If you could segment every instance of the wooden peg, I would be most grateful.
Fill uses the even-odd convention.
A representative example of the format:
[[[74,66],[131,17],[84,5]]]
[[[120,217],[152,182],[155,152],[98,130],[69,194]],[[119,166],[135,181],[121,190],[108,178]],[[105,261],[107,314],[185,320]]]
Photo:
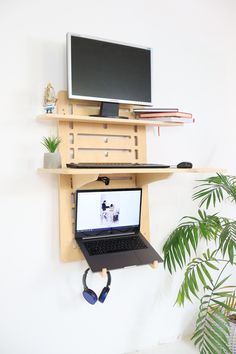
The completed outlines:
[[[151,264],[150,265],[153,269],[157,268],[158,265],[158,261],[156,260]]]
[[[102,277],[106,277],[107,273],[107,268],[102,268],[101,275]]]

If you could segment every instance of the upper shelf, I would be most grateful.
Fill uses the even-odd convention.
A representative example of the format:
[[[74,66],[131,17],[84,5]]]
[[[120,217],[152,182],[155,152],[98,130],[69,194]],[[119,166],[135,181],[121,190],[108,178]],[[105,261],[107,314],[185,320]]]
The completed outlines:
[[[39,114],[38,119],[42,121],[63,121],[95,123],[114,124],[130,125],[151,126],[181,126],[185,124],[181,122],[171,122],[151,121],[147,119],[135,119],[127,118],[129,119],[115,118],[93,117],[89,116],[66,114],[67,115],[59,114],[43,114],[45,115],[40,115]]]

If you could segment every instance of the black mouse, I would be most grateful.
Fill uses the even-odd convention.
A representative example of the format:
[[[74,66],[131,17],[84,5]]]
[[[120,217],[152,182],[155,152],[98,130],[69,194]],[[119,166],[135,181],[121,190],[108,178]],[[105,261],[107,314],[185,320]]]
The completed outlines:
[[[177,168],[192,168],[193,166],[191,162],[181,162],[177,164]]]

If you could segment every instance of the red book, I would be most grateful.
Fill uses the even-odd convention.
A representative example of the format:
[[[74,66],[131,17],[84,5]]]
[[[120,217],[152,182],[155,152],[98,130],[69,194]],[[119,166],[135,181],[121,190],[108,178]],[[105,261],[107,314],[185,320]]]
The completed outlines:
[[[158,113],[140,113],[139,116],[141,118],[154,118],[171,117],[190,118],[192,118],[192,114],[191,113],[179,112],[160,112]]]
[[[154,117],[144,118],[147,119],[148,121],[159,122],[167,122],[184,123],[194,123],[196,119],[192,118],[179,117],[175,117],[171,116],[173,117],[160,117],[156,118]],[[138,119],[143,119],[139,117]]]

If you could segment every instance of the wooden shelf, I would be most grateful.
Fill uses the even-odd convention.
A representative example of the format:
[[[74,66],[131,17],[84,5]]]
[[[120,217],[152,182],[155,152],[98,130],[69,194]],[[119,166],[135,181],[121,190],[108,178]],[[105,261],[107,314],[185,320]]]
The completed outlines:
[[[195,168],[189,169],[167,168],[147,169],[149,168],[131,169],[128,168],[124,169],[119,168],[105,169],[71,169],[67,168],[55,169],[47,169],[41,168],[37,170],[39,173],[59,175],[60,176],[67,176],[72,178],[73,184],[74,189],[78,189],[90,183],[97,181],[99,176],[105,176],[110,178],[111,180],[118,176],[121,178],[128,175],[133,177],[131,178],[135,181],[135,185],[141,187],[147,186],[148,184],[168,178],[175,173],[210,173],[223,172],[222,170],[214,168]]]
[[[185,124],[181,122],[165,122],[151,121],[147,119],[134,119],[130,118],[126,119],[110,118],[98,117],[94,117],[79,115],[65,114],[67,115],[59,114],[46,114],[42,115],[39,115],[38,118],[41,121],[69,122],[92,123],[97,123],[125,125],[149,126],[182,126]]]
[[[38,172],[42,173],[46,173],[60,175],[83,175],[112,174],[154,174],[162,174],[185,173],[210,173],[223,172],[222,169],[212,168],[193,168],[189,169],[189,168],[185,169],[181,168],[155,168],[157,169],[149,168],[129,168],[121,169],[123,168],[95,169],[84,168],[76,169],[64,168],[56,169],[52,169],[38,168]]]

